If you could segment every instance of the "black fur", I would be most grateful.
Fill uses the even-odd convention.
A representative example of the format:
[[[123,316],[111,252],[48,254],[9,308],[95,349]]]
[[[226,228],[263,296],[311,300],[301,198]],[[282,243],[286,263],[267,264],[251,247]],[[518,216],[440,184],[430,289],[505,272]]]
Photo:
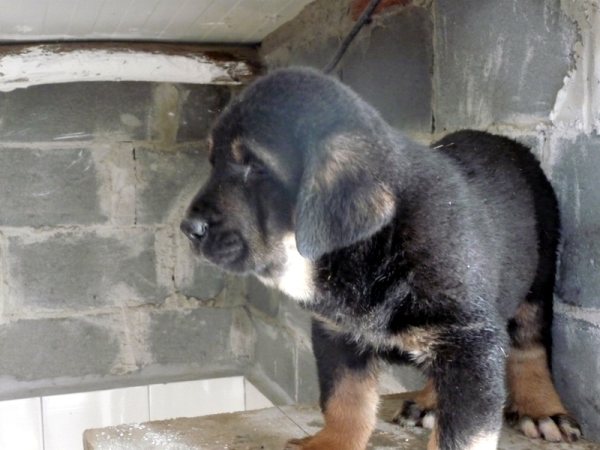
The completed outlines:
[[[214,174],[192,203],[183,227],[198,251],[215,264],[238,273],[252,273],[276,285],[286,269],[286,253],[281,245],[286,235],[295,234],[298,251],[311,264],[313,296],[304,303],[318,319],[312,330],[324,406],[341,372],[363,371],[375,357],[413,361],[433,378],[438,396],[440,450],[461,450],[478,435],[498,432],[506,393],[504,385],[505,359],[511,345],[526,345],[530,339],[548,339],[559,222],[555,196],[537,161],[525,147],[511,140],[481,132],[463,131],[449,135],[428,149],[412,142],[387,125],[375,110],[336,80],[305,69],[280,70],[256,82],[226,109],[212,131]],[[539,316],[528,322],[511,320],[522,301],[534,304]],[[203,223],[201,236],[189,234],[198,222]]]

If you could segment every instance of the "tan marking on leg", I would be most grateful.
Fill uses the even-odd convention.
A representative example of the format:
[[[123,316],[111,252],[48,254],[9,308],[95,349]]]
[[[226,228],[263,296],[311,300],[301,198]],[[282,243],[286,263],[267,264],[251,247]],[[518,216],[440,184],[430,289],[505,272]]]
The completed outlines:
[[[517,326],[514,338],[517,343],[523,347],[527,347],[531,345],[538,345],[542,338],[540,328],[543,321],[543,312],[540,305],[527,302],[523,302],[518,307],[514,316],[514,320]]]
[[[521,416],[529,416],[535,419],[567,413],[553,384],[548,366],[545,347],[538,345],[524,349],[511,348],[507,365],[507,375],[510,399],[509,411],[516,412]]]
[[[427,449],[428,450],[439,450],[438,437],[438,430],[437,426],[435,426],[432,431],[428,442]]]
[[[432,410],[437,407],[437,394],[434,387],[433,381],[430,377],[427,382],[423,389],[417,392],[413,400],[421,409]]]
[[[379,397],[377,390],[377,378],[373,371],[363,375],[347,374],[337,384],[334,391],[325,406],[324,416],[325,420],[325,427],[312,437],[299,441],[293,441],[301,450],[364,450],[375,426]]]

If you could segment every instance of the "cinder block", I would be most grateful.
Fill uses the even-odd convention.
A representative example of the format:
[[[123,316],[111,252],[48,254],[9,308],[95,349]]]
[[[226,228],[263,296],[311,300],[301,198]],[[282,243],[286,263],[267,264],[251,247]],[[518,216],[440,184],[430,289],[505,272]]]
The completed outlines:
[[[246,288],[248,303],[263,313],[271,317],[277,317],[279,310],[280,299],[277,297],[277,293],[273,291],[273,289],[267,287],[254,277],[248,277],[246,280]]]
[[[8,242],[9,287],[10,291],[9,300],[6,310],[18,311],[22,309],[81,310],[93,309],[116,305],[136,305],[150,303],[160,303],[166,296],[166,289],[158,285],[155,265],[154,236],[151,231],[137,230],[122,230],[106,232],[60,232],[40,233],[25,237],[9,237]]]
[[[183,85],[182,87],[185,100],[183,102],[180,117],[179,127],[176,139],[178,142],[201,141],[206,139],[211,126],[217,115],[222,111],[229,101],[232,96],[232,91],[228,86],[210,85]]]
[[[563,80],[572,65],[572,49],[577,37],[576,27],[562,11],[560,0],[544,0],[532,2],[516,0],[496,1],[467,0],[458,2],[453,0],[434,1],[435,15],[435,67],[434,71],[435,113],[436,130],[440,131],[464,128],[481,128],[497,122],[520,123],[524,115],[541,120],[546,119],[554,104],[557,93],[563,84]]]
[[[214,298],[225,288],[225,273],[220,269],[202,260],[199,256],[195,255],[190,247],[190,243],[184,235],[177,229],[175,239],[176,247],[176,259],[174,277],[175,286],[177,291],[187,296],[205,300]]]
[[[194,195],[200,188],[208,177],[210,169],[206,144],[202,143],[201,145],[165,150],[153,150],[147,147],[138,147],[135,152],[136,164],[136,177],[139,184],[137,199],[137,224],[145,224],[165,223],[170,220],[178,223],[184,217],[185,211]]]
[[[24,226],[37,227],[42,226],[102,223],[108,219],[101,210],[98,195],[99,183],[96,166],[90,149],[70,149],[36,150],[21,148],[0,148],[0,224],[4,226]]]
[[[277,68],[293,66],[304,66],[322,69],[330,62],[339,47],[340,41],[339,33],[327,36],[323,36],[323,39],[314,41],[310,39],[304,40],[298,40],[283,47],[278,49],[271,55],[265,55],[271,69]],[[317,23],[313,21],[313,24],[305,24],[305,28],[311,28]],[[339,73],[339,67],[337,67],[335,73]]]
[[[312,350],[312,346],[310,342],[299,342],[296,344],[297,358],[297,386],[296,401],[301,404],[317,404],[319,400],[319,388],[316,361]]]
[[[261,45],[261,56],[270,68],[283,67],[295,65],[305,65],[321,69],[331,60],[339,46],[342,36],[349,31],[352,25],[348,11],[348,0],[318,0],[307,5],[297,17],[280,27],[264,39]]]
[[[389,123],[401,129],[428,133],[431,129],[431,97],[432,27],[429,10],[417,7],[409,7],[377,18],[363,29],[336,69],[342,80],[353,88],[367,101],[377,108]],[[341,40],[346,36],[353,24],[348,13],[348,3],[340,0],[332,1],[315,1],[307,6],[301,14],[267,37],[263,43],[262,54],[270,68],[300,65],[304,65],[322,69],[334,56],[339,48]]]
[[[559,200],[561,210],[563,247],[560,257],[558,288],[560,298],[566,303],[584,307],[600,307],[600,280],[598,269],[600,265],[600,191],[596,186],[600,168],[599,137],[581,135],[575,140],[555,139],[549,144],[552,157],[551,177]]]
[[[600,359],[597,354],[600,347],[600,325],[560,315],[555,318],[553,333],[554,344],[553,359],[553,369],[556,385],[564,400],[568,410],[572,412],[582,425],[584,435],[588,440],[600,441],[600,385],[598,381],[600,377]]]
[[[18,142],[76,140],[82,141],[93,140],[142,140],[148,137],[148,118],[152,100],[152,84],[136,82],[110,82],[86,83],[73,83],[41,85],[0,94],[0,141]]]
[[[272,324],[262,320],[254,315],[253,320],[255,324],[256,334],[256,338],[255,363],[262,372],[272,381],[282,388],[291,398],[295,398],[296,394],[296,370],[295,343],[293,337],[286,331],[278,326]]]
[[[108,330],[83,318],[66,318],[58,319],[24,320],[0,325],[0,373],[5,377],[20,381],[31,381],[64,377],[81,377],[95,375],[104,375],[110,373],[113,363],[119,354],[119,344],[115,336]]]
[[[430,12],[424,8],[410,7],[399,10],[397,14],[387,15],[374,21],[373,25],[365,29],[360,39],[357,39],[343,60],[340,68],[342,80],[353,88],[367,101],[376,108],[391,125],[403,130],[414,130],[426,133],[431,131],[431,120],[432,116],[431,101],[432,41],[432,26]]]
[[[311,336],[311,314],[301,306],[299,302],[275,290],[275,296],[279,303],[279,322],[283,324],[288,328],[294,330],[294,334],[305,336],[308,338]]]
[[[232,338],[239,344],[238,340],[239,334],[234,326],[233,310],[217,308],[199,308],[194,310],[166,311],[155,312],[150,315],[150,324],[149,341],[153,360],[156,364],[165,365],[185,365],[191,368],[212,369],[216,370],[222,366],[230,366],[237,363],[241,364],[247,362],[239,348],[233,351]]]

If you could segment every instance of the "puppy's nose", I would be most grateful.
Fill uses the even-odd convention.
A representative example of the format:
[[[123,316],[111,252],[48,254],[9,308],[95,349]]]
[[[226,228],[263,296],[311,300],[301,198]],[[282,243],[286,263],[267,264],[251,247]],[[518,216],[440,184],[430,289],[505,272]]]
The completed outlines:
[[[208,224],[206,221],[199,219],[185,219],[181,222],[180,229],[192,242],[197,243],[201,241],[206,234],[208,230]]]

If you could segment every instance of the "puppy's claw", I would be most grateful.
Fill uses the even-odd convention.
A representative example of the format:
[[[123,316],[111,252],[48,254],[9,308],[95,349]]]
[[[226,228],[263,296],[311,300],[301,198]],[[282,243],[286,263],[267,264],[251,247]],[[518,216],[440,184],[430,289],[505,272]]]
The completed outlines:
[[[574,442],[578,440],[582,437],[582,432],[580,427],[578,423],[571,417],[565,414],[562,414],[551,417],[558,426],[562,434],[564,439],[568,442]]]
[[[529,417],[524,417],[519,420],[517,427],[524,435],[532,439],[536,439],[540,437],[540,433],[534,421]]]
[[[524,434],[528,437],[534,439],[540,438],[550,442],[573,442],[579,440],[582,434],[579,426],[576,421],[569,416],[564,414],[561,414],[550,417],[543,417],[538,419],[534,419],[528,416],[522,416],[518,421],[516,427]]]
[[[562,436],[560,431],[557,425],[551,418],[547,417],[539,420],[538,424],[538,428],[540,432],[543,439],[550,442],[562,442]]]

